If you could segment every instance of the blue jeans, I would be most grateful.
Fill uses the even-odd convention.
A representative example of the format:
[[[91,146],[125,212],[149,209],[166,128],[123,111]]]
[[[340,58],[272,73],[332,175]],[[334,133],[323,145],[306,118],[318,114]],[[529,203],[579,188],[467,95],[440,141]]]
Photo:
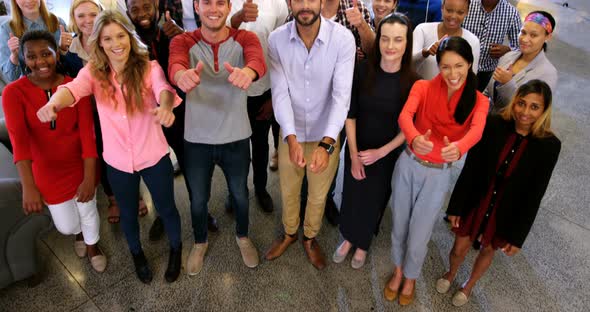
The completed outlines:
[[[165,230],[169,239],[170,247],[174,249],[181,247],[181,226],[179,213],[175,205],[174,196],[173,168],[169,155],[165,155],[157,164],[134,173],[127,173],[114,168],[107,164],[107,174],[116,200],[120,208],[121,227],[126,237],[130,250],[133,254],[137,254],[142,250],[139,233],[138,212],[138,204],[140,177],[143,179],[151,195],[156,209],[158,213],[162,218]]]
[[[216,145],[196,143],[192,143],[185,140],[185,177],[192,191],[191,206],[191,214],[195,243],[203,243],[207,241],[207,227],[208,203],[210,196],[212,177],[215,165],[219,166],[225,175],[231,199],[234,206],[236,221],[236,234],[239,238],[248,236],[249,216],[249,206],[247,180],[250,164],[250,138],[229,143]]]

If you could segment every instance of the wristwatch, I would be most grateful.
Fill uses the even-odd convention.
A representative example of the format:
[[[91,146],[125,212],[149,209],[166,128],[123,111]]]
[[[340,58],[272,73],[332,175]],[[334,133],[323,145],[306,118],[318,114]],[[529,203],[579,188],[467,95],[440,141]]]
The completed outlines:
[[[320,141],[318,145],[320,147],[325,148],[328,154],[331,155],[334,151],[335,149],[333,144],[331,144]]]

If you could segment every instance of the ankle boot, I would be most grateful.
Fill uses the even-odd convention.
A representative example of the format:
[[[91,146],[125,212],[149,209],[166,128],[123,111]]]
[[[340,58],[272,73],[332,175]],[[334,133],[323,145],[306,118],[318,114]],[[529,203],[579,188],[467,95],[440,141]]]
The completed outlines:
[[[136,272],[137,276],[142,283],[149,284],[152,280],[152,273],[149,267],[147,260],[142,250],[137,254],[132,254]]]
[[[169,258],[167,269],[165,273],[165,280],[169,283],[175,282],[180,273],[181,268],[182,250],[182,245],[178,246],[180,247],[170,249]]]

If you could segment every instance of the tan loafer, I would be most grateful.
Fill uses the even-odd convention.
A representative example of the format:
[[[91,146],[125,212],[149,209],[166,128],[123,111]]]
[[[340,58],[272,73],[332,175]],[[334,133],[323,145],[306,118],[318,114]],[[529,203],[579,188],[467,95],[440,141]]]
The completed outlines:
[[[208,246],[208,242],[200,243],[194,244],[191,250],[187,260],[187,268],[186,268],[188,276],[193,276],[198,274],[201,270],[203,265],[204,259]]]
[[[404,295],[404,294],[400,292],[399,295],[399,303],[401,306],[405,306],[409,305],[413,302],[415,295],[415,285],[410,295]]]
[[[240,250],[243,261],[246,266],[250,268],[254,268],[258,266],[259,262],[259,258],[257,250],[250,239],[247,237],[240,238],[236,237],[236,242]]]
[[[91,265],[96,272],[101,273],[105,271],[107,264],[107,259],[105,255],[104,254],[100,254],[90,258],[90,261]]]
[[[74,243],[74,249],[75,253],[79,258],[83,258],[86,257],[87,253],[87,247],[84,241],[82,240],[75,240]]]
[[[383,294],[384,294],[384,298],[388,301],[393,301],[397,298],[399,291],[400,290],[395,290],[391,289],[386,283]]]

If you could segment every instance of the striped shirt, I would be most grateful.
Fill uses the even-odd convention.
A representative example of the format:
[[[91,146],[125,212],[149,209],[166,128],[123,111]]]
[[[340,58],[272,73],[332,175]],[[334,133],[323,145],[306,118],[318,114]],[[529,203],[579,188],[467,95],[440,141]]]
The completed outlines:
[[[477,36],[480,41],[480,52],[479,71],[486,72],[494,71],[498,64],[498,60],[491,57],[489,53],[491,43],[502,44],[507,35],[509,39],[509,45],[512,50],[518,50],[518,37],[522,24],[520,16],[516,8],[510,4],[507,0],[500,0],[492,11],[486,12],[480,0],[471,1],[469,12],[464,21],[463,27]]]

